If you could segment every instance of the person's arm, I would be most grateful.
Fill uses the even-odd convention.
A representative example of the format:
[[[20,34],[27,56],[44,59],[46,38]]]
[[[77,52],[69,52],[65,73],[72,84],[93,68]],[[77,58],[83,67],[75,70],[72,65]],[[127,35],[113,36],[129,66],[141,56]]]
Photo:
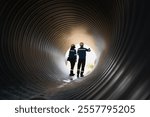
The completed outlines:
[[[76,60],[77,58],[77,53],[75,49],[74,54]]]
[[[89,48],[85,50],[88,52],[90,52],[92,50]]]
[[[77,53],[75,49],[74,52],[74,56],[77,56]]]
[[[70,50],[67,58],[67,61],[70,61],[70,55],[71,53]]]
[[[71,53],[71,51],[69,51],[69,53],[68,57],[70,57]]]
[[[77,51],[77,55],[79,55],[79,48]]]
[[[76,50],[75,49],[75,54],[77,54]]]

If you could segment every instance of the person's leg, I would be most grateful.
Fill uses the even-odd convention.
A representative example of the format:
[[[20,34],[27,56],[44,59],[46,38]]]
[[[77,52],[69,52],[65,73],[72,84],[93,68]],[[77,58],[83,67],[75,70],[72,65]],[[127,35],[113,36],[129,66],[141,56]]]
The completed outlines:
[[[72,68],[72,74],[75,75],[73,71],[74,71],[74,68],[76,61],[72,61],[72,65],[71,70]]]
[[[80,70],[81,64],[81,60],[79,58],[77,68],[77,77],[79,77]]]
[[[82,64],[81,73],[81,77],[84,77],[83,72],[84,74],[85,63],[86,61],[84,60],[86,59],[82,60]]]
[[[70,61],[71,68],[70,72],[70,76],[74,76],[76,74],[73,73],[74,65],[75,65],[75,61]]]
[[[74,61],[73,60],[71,69],[75,70],[74,69],[74,68],[76,61]]]

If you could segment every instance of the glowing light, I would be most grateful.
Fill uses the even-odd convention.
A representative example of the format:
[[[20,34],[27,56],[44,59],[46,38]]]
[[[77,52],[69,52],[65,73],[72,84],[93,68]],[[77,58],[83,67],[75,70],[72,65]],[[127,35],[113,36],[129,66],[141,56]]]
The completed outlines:
[[[85,67],[84,76],[86,76],[91,73],[94,69],[96,65],[97,61],[97,57],[93,49],[87,45],[84,45],[85,48],[89,48],[92,50],[90,52],[86,52],[86,63]],[[68,70],[68,74],[70,70],[70,62],[68,61],[69,62],[66,61],[66,69]],[[78,55],[77,57],[77,61],[75,65],[74,69],[75,75],[77,72],[77,67],[78,59]],[[67,59],[67,56],[68,58],[70,48],[69,48],[66,53],[65,56],[66,60]],[[76,44],[76,50],[80,47],[79,44]]]
[[[60,78],[60,73],[58,78],[64,80],[70,79],[69,75],[70,71],[70,63],[67,59],[69,52],[69,51],[71,44],[75,44],[76,46],[76,51],[79,47],[79,43],[82,42],[84,42],[84,47],[86,48],[90,48],[91,50],[91,52],[87,52],[86,55],[86,64],[85,68],[84,75],[85,76],[89,75],[95,68],[100,59],[102,53],[105,48],[105,43],[102,36],[98,33],[97,33],[86,26],[77,26],[73,27],[68,31],[64,33],[62,38],[59,41],[58,39],[58,43],[62,43],[62,39],[63,41],[64,39],[63,44],[59,44],[59,49],[57,48],[54,49],[52,53],[54,58],[54,61],[60,71],[62,72],[61,76]],[[74,73],[76,74],[77,72],[77,61],[74,68]],[[74,81],[77,77],[72,77]],[[61,51],[58,50],[61,49]],[[65,58],[64,56],[65,54]],[[78,58],[76,59],[78,60]],[[74,75],[76,76],[78,75]],[[54,52],[55,51],[57,52]]]

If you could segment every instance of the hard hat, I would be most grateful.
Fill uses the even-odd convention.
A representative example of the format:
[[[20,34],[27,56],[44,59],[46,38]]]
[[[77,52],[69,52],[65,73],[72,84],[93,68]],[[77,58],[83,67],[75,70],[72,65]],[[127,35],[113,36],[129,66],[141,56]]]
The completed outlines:
[[[85,44],[82,42],[80,42],[80,46],[83,46]]]

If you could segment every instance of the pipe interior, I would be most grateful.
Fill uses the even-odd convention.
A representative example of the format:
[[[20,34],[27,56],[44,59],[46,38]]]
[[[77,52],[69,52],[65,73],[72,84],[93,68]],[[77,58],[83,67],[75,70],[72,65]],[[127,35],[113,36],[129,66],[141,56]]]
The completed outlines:
[[[36,0],[9,0],[5,1],[0,1],[0,38],[1,43],[0,50],[0,99],[150,99],[150,75],[149,71],[150,59],[149,33],[150,21],[149,8],[147,0],[139,1],[141,0],[92,0]],[[83,78],[69,82],[63,82],[69,78],[69,77],[65,68],[65,54],[72,43],[77,44],[81,41],[92,48],[97,56],[97,63],[95,69],[89,74]]]

